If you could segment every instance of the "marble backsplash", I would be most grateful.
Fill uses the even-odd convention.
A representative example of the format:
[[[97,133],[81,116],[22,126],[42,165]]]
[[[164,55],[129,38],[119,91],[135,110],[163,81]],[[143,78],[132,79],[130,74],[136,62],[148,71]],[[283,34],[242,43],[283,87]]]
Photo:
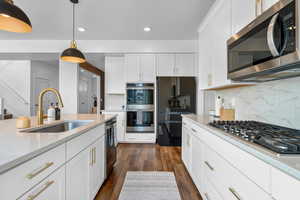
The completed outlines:
[[[295,78],[262,83],[254,86],[248,87],[229,89],[221,91],[217,91],[216,95],[220,96],[225,99],[225,104],[228,104],[234,98],[236,113],[236,120],[255,120],[279,125],[296,129],[300,129],[300,78]]]

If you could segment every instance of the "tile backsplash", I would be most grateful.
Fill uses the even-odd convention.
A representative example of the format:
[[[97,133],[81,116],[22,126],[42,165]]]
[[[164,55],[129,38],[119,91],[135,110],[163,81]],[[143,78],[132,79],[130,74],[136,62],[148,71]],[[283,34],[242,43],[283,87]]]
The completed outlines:
[[[262,83],[254,86],[248,87],[229,89],[221,91],[217,91],[216,95],[220,96],[225,99],[225,104],[229,102],[235,101],[236,117],[237,120],[255,120],[279,125],[296,129],[300,129],[300,78],[295,78]]]

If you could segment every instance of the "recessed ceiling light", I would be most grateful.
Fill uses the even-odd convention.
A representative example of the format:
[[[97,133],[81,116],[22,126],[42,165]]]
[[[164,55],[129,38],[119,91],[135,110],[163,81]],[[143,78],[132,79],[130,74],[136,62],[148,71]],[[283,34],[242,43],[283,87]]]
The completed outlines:
[[[144,31],[146,32],[150,32],[151,31],[151,27],[144,27]]]
[[[78,31],[83,32],[87,31],[86,30],[86,29],[82,27],[78,27]]]

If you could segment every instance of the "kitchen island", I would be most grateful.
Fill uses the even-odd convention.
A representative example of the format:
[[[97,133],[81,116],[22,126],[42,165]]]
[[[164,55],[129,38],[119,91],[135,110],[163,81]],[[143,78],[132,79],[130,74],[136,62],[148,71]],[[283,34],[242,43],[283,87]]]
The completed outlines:
[[[16,129],[16,119],[0,121],[0,199],[35,199],[36,195],[49,199],[85,199],[93,199],[101,186],[105,178],[105,122],[106,122],[116,117],[116,115],[106,115],[77,114],[73,115],[64,115],[60,121],[51,122],[41,126],[37,126],[36,119],[31,117],[32,125],[29,129],[23,130]],[[30,132],[37,129],[54,126],[65,122],[84,122],[84,124],[76,128],[62,132],[51,133],[41,132]]]

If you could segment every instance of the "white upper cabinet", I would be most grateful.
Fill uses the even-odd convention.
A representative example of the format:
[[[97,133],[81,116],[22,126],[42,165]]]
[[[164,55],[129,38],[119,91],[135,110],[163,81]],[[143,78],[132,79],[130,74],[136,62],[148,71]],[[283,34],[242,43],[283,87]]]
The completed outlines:
[[[216,86],[223,85],[230,83],[230,82],[227,78],[227,63],[228,65],[227,56],[227,40],[230,38],[231,34],[231,25],[230,21],[231,15],[231,9],[230,5],[231,4],[226,1],[222,1],[220,7],[216,13],[214,17],[214,22],[216,23],[212,23],[212,38],[213,36],[211,47],[213,49],[211,52],[213,56],[212,63],[212,76],[208,78],[212,79],[212,84]]]
[[[194,54],[176,54],[175,57],[175,69],[174,71],[176,76],[185,76],[189,77],[190,76],[194,76],[195,74],[195,58]]]
[[[158,55],[157,56],[157,75],[160,76],[172,76],[174,75],[175,59],[175,55],[173,54],[160,54]]]
[[[129,55],[125,55],[125,59],[126,77],[126,81],[129,82],[155,82],[155,73],[156,75],[155,68],[155,55],[147,54],[127,54]]]
[[[125,77],[124,58],[122,57],[106,57],[105,60],[105,69],[106,89],[106,93],[111,94],[125,94]]]
[[[255,19],[256,15],[256,0],[230,0],[232,1],[231,5],[232,3],[232,34],[234,34],[238,32],[247,25],[253,20]],[[222,30],[221,28],[220,31]]]
[[[164,77],[173,77],[171,76],[180,77],[185,77],[183,76],[190,77],[195,76],[195,58],[194,54],[160,54],[158,55],[157,56],[157,76]]]
[[[146,54],[144,55],[140,55],[140,80],[144,82],[155,82],[156,77],[155,56],[156,55]]]
[[[265,11],[271,7],[272,6],[280,0],[262,0],[262,10]]]

